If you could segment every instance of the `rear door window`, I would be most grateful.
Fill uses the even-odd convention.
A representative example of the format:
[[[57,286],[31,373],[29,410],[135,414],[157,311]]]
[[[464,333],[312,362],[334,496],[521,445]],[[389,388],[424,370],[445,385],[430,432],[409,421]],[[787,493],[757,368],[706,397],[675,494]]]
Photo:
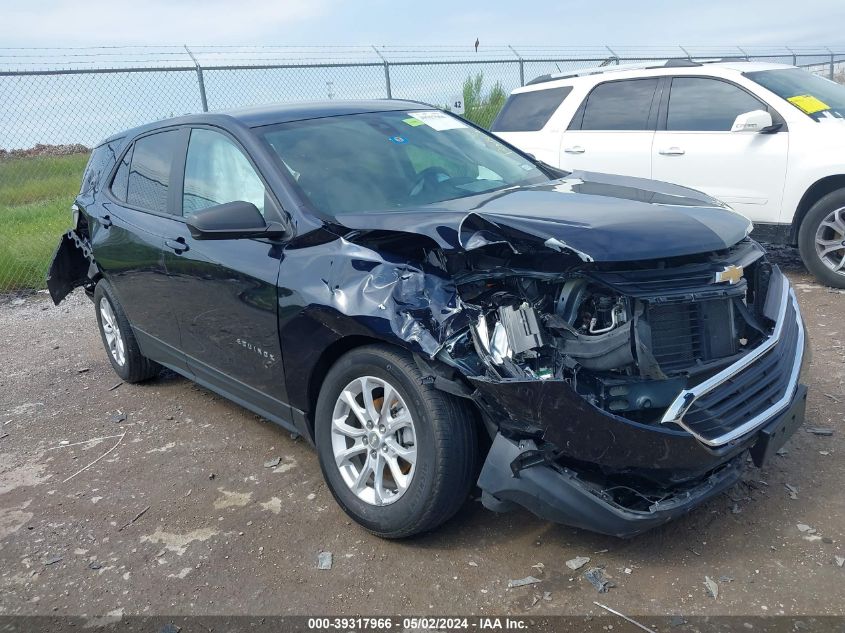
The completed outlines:
[[[737,116],[755,110],[767,110],[767,106],[745,91],[730,83],[714,79],[697,77],[677,77],[672,79],[668,107],[666,129],[670,131],[730,131]]]
[[[491,127],[492,131],[500,132],[539,131],[543,128],[557,109],[572,90],[572,86],[561,87],[513,94],[509,97],[502,110]]]
[[[649,118],[654,94],[658,84],[658,78],[616,81],[597,85],[589,95],[583,107],[583,116],[580,127],[581,130],[618,130],[641,131],[650,129]],[[577,114],[573,123],[577,122]]]
[[[126,201],[129,205],[159,213],[169,213],[168,200],[172,165],[180,145],[179,132],[175,129],[143,137],[135,141],[129,171]]]

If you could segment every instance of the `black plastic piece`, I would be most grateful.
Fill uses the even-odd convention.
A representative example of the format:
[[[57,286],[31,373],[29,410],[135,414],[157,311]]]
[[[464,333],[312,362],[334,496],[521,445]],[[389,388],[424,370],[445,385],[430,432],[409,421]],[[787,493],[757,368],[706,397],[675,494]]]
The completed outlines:
[[[789,409],[777,419],[760,430],[757,443],[751,448],[750,453],[756,466],[761,467],[776,453],[804,422],[806,408],[807,388],[804,384],[799,384],[793,401]]]
[[[73,230],[63,235],[52,259],[46,281],[47,287],[54,304],[58,305],[73,289],[84,284],[88,279],[88,274],[91,260],[90,252]]]
[[[744,457],[740,456],[713,473],[704,477],[698,485],[654,504],[646,511],[630,510],[599,496],[599,491],[586,485],[575,472],[539,464],[522,470],[516,478],[510,466],[525,453],[532,455],[537,449],[532,441],[521,445],[498,434],[495,438],[477,483],[483,492],[481,501],[487,508],[498,512],[507,511],[515,505],[522,506],[543,519],[621,538],[629,538],[684,515],[705,501],[719,494],[737,482],[743,471]]]

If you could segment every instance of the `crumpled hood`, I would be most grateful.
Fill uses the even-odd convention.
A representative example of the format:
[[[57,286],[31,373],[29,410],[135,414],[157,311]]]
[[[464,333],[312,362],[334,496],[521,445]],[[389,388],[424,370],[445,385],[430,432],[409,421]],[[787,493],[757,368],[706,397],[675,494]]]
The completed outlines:
[[[515,252],[548,250],[575,253],[584,260],[604,262],[642,260],[695,254],[728,248],[743,239],[751,229],[750,221],[718,201],[698,191],[658,181],[587,172],[573,172],[568,177],[536,185],[508,189],[414,208],[339,215],[336,220],[346,228],[365,231],[396,231],[426,235],[447,251],[470,250],[494,243],[508,244]]]

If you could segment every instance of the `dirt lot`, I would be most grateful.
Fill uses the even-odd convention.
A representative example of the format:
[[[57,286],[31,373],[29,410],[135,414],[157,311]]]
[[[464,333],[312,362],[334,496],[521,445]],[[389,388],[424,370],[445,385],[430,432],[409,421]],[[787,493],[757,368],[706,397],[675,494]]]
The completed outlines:
[[[385,542],[350,523],[324,487],[314,451],[300,439],[172,373],[146,385],[118,385],[97,335],[92,305],[80,294],[56,309],[44,294],[0,301],[0,532],[0,614],[310,614],[600,614],[595,599],[626,614],[747,615],[845,614],[845,570],[835,559],[845,553],[845,294],[820,287],[800,271],[791,271],[814,347],[807,426],[833,429],[833,436],[817,436],[802,429],[764,471],[750,470],[746,481],[686,518],[627,542],[543,522],[524,512],[495,516],[474,500],[438,532],[405,542]],[[601,566],[616,586],[601,598],[581,573],[590,566]],[[532,575],[542,580],[538,585],[508,589],[508,580]],[[564,563],[578,555],[592,558],[588,566],[574,573]],[[332,569],[317,570],[319,552],[333,552]],[[707,595],[705,576],[718,584],[718,598]],[[274,469],[264,465],[277,456],[282,460]]]

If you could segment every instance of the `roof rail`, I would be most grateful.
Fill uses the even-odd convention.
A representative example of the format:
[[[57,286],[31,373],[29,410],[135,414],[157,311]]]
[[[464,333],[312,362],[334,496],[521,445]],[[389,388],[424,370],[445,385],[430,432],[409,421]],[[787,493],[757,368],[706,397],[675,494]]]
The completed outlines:
[[[683,58],[672,58],[663,62],[657,61],[651,61],[631,64],[617,65],[607,65],[609,60],[605,60],[601,66],[569,72],[565,72],[542,75],[526,83],[527,86],[562,79],[599,74],[618,72],[629,70],[641,70],[662,68],[685,67],[692,67],[701,66],[702,63]]]

